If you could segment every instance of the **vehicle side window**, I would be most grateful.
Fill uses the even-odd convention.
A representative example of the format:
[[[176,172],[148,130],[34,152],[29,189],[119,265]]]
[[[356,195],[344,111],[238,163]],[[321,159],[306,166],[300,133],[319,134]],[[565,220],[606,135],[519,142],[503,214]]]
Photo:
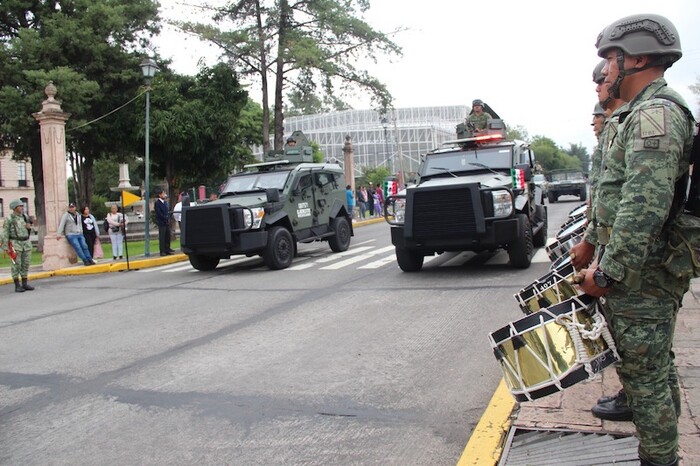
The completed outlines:
[[[298,185],[297,183],[297,188],[302,191],[308,188],[312,185],[312,181],[311,176],[310,174],[305,174],[299,178]]]
[[[324,187],[334,182],[335,180],[334,174],[326,172],[316,173],[317,179],[317,185],[320,187]]]

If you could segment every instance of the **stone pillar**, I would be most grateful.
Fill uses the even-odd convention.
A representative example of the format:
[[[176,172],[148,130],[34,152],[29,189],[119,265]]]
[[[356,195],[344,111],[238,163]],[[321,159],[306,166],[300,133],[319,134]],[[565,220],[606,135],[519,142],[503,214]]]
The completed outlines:
[[[128,190],[135,189],[139,189],[133,187],[130,182],[129,168],[128,163],[119,163],[119,181],[118,188],[123,188]]]
[[[344,173],[345,177],[346,185],[350,185],[353,193],[355,192],[354,167],[354,153],[351,141],[350,135],[345,135],[345,142],[343,147],[344,161]]]
[[[48,98],[42,102],[42,110],[32,115],[40,124],[43,175],[44,179],[44,198],[46,230],[42,263],[43,270],[53,270],[70,265],[71,261],[75,256],[74,252],[65,239],[57,240],[56,235],[61,216],[66,211],[68,204],[66,165],[65,130],[65,124],[71,114],[62,111],[60,102],[54,98],[58,90],[50,81],[44,90]]]

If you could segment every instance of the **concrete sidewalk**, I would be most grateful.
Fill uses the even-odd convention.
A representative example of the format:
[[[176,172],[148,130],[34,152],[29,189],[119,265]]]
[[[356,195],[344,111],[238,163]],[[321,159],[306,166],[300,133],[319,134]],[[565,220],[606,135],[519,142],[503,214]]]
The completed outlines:
[[[516,403],[502,382],[473,433],[458,465],[508,465],[509,443],[514,433],[533,430],[611,434],[615,436],[632,436],[636,432],[633,423],[604,421],[593,416],[590,410],[600,396],[616,394],[621,386],[614,368],[610,367],[593,379],[576,384],[561,392],[530,402]],[[691,289],[685,296],[676,327],[674,346],[682,399],[682,414],[679,424],[681,465],[700,465],[700,279],[691,281]],[[609,464],[622,464],[612,454]],[[561,459],[568,459],[569,452],[561,451]]]

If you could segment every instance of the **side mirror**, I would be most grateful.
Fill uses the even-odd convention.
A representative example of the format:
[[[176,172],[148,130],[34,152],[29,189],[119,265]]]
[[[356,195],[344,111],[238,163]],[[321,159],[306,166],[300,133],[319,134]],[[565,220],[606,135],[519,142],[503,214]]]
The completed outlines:
[[[266,194],[267,202],[273,203],[274,202],[279,202],[280,198],[278,189],[276,188],[266,188],[265,192]]]

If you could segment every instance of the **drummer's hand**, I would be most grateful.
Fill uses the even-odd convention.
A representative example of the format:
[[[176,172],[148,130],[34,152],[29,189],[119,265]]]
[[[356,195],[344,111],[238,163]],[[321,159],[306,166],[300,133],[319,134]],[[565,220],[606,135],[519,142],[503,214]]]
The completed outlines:
[[[591,267],[593,268],[585,269],[580,273],[585,273],[583,282],[578,285],[579,289],[584,292],[584,293],[597,298],[605,295],[611,288],[601,288],[596,285],[593,279],[593,274],[597,267]]]
[[[583,268],[588,266],[592,260],[595,250],[595,246],[588,242],[583,240],[570,248],[569,254],[571,258],[571,262],[575,269],[580,270]]]

